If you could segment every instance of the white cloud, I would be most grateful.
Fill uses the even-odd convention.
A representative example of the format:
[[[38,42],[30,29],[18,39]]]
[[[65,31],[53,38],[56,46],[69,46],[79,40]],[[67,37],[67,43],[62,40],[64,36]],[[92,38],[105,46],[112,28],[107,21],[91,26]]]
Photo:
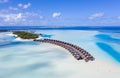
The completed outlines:
[[[41,14],[33,12],[18,12],[20,13],[16,12],[14,14],[12,10],[12,12],[8,10],[10,12],[3,12],[5,11],[1,12],[0,13],[0,25],[42,25],[44,20],[43,18],[44,18]]]
[[[16,22],[14,21],[22,19],[22,14],[20,13],[16,14],[0,14],[0,17],[4,19],[2,20],[5,22]]]
[[[30,7],[31,5],[31,3],[23,4],[19,3],[21,4],[18,4],[18,7],[20,7],[24,9],[26,9]]]
[[[116,18],[120,20],[120,16],[119,16]]]
[[[0,3],[5,3],[9,1],[10,0],[0,0]]]
[[[10,10],[14,10],[17,11],[19,9],[15,7],[9,7]]]
[[[20,7],[22,7],[24,5],[20,3],[20,4],[17,5]]]
[[[89,16],[88,19],[93,19],[101,17],[105,16],[104,15],[104,13],[100,12],[98,13],[96,13]]]
[[[59,12],[54,12],[52,15],[53,18],[56,18],[61,16],[61,13]]]

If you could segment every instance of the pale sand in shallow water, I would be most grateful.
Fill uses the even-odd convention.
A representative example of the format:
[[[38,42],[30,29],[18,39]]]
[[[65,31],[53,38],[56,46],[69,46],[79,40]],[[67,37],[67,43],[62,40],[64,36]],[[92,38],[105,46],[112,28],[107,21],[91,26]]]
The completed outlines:
[[[110,42],[106,42],[101,40],[97,40],[94,36],[101,33],[94,31],[95,32],[89,31],[66,31],[66,34],[64,31],[49,31],[50,34],[55,34],[55,36],[53,36],[53,39],[56,39],[72,43],[78,45],[86,50],[95,57],[95,61],[89,62],[87,63],[83,60],[78,61],[66,50],[58,46],[53,45],[49,44],[43,44],[39,43],[39,44],[28,43],[24,43],[16,45],[13,44],[13,45],[7,47],[0,48],[0,78],[43,78],[119,78],[120,67],[120,63],[117,62],[112,56],[108,54],[96,45],[96,42],[102,42],[107,43],[112,46],[113,46],[113,49],[120,51],[119,48],[118,44]],[[46,31],[44,32],[48,32],[48,31]]]
[[[83,60],[78,61],[66,50],[58,46],[53,45],[49,44],[41,44],[36,46],[34,45],[31,46],[27,45],[16,46],[16,49],[12,49],[15,47],[8,48],[9,52],[7,52],[13,56],[10,57],[9,55],[9,59],[7,59],[2,63],[0,63],[0,67],[2,67],[2,71],[0,71],[1,74],[0,75],[1,78],[23,78],[27,77],[31,78],[35,77],[36,78],[42,77],[43,78],[81,78],[79,77],[86,78],[119,78],[120,67],[114,64],[112,64],[106,61],[100,60],[96,58],[96,60],[92,62],[87,62],[87,63]],[[6,51],[3,49],[0,50],[5,52],[0,56],[4,55],[5,56]],[[16,52],[13,51],[17,50],[16,51]],[[7,55],[6,59],[8,57]],[[42,65],[44,66],[41,66]]]

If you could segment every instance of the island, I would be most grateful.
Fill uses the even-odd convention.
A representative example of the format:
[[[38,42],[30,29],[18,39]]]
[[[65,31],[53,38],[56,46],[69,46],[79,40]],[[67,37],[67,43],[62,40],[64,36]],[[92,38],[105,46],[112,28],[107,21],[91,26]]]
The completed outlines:
[[[37,34],[25,31],[13,31],[13,34],[17,36],[18,37],[22,38],[23,39],[35,39],[39,37],[39,35]]]

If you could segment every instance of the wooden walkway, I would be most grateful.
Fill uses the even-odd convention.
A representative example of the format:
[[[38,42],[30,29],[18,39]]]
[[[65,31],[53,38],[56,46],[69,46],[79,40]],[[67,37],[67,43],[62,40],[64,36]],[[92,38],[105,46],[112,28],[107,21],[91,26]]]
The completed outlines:
[[[94,61],[95,59],[93,56],[83,49],[78,46],[65,42],[57,40],[49,39],[41,39],[37,40],[33,40],[36,41],[41,42],[54,44],[62,47],[66,49],[78,60],[80,60],[84,59],[86,62],[90,61]]]

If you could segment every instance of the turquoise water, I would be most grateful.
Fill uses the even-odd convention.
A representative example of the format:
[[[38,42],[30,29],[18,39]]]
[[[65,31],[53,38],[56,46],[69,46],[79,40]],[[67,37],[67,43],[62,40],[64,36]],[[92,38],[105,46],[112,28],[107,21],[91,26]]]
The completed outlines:
[[[116,77],[114,78],[119,78],[120,66],[120,40],[119,32],[104,32],[100,31],[78,30],[36,30],[35,34],[36,33],[41,34],[39,33],[44,33],[45,37],[43,36],[45,39],[47,35],[51,37],[48,38],[60,40],[72,43],[77,45],[85,49],[86,50],[96,58],[95,62],[86,63],[83,61],[78,61],[67,51],[60,47],[54,45],[29,41],[17,41],[13,36],[9,36],[10,32],[8,32],[0,33],[0,78],[81,78],[79,77],[88,78],[111,78]]]
[[[105,42],[98,42],[95,44],[105,52],[109,54],[111,56],[117,61],[120,63],[120,51],[116,51],[112,46],[113,45],[106,44],[109,43],[119,44],[117,45],[120,46],[120,38],[115,38],[110,36],[112,35],[100,34],[98,35],[95,36],[95,37],[103,41],[105,41]],[[104,43],[106,42],[107,42],[108,43]],[[118,34],[119,34],[119,33],[118,32]]]

